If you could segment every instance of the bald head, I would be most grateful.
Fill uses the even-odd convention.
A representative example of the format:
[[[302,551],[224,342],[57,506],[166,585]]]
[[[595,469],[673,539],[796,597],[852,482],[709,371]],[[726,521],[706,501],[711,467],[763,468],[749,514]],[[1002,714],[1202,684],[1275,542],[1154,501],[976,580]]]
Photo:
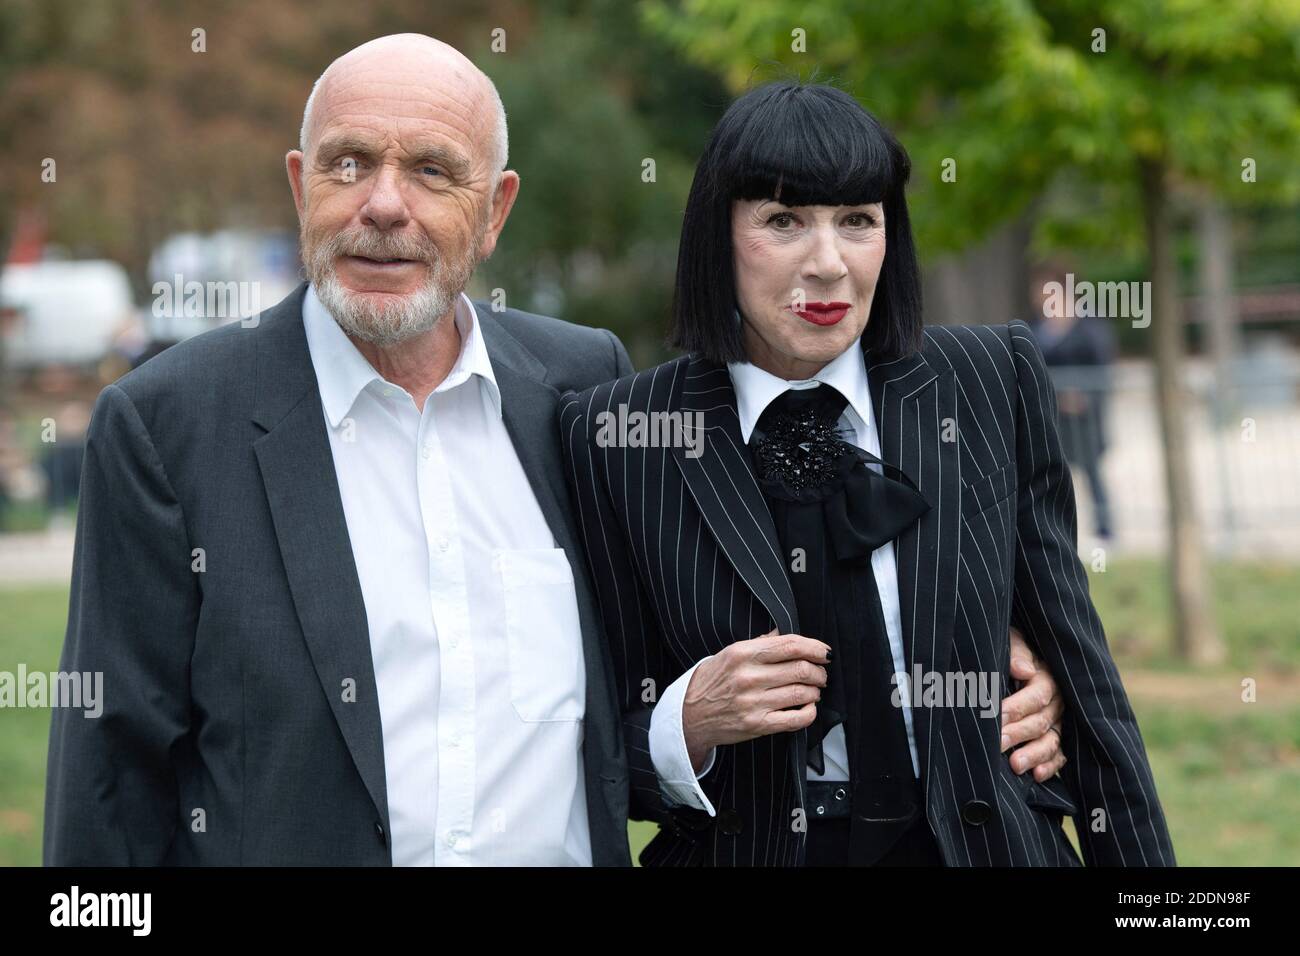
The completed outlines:
[[[476,65],[455,48],[439,40],[422,34],[408,33],[380,37],[352,49],[332,62],[315,82],[305,105],[298,148],[309,158],[318,141],[320,129],[327,128],[335,111],[365,108],[366,88],[385,78],[406,81],[412,98],[425,98],[429,104],[445,107],[449,99],[461,119],[473,128],[484,148],[494,184],[508,162],[508,136],[506,114],[496,86]]]

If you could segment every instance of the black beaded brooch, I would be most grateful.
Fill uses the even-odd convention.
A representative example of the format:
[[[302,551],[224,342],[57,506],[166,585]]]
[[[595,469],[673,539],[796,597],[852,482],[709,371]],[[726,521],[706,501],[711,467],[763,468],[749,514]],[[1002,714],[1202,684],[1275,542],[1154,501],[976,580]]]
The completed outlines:
[[[765,480],[781,482],[792,491],[798,492],[823,485],[836,476],[835,464],[844,453],[843,436],[837,421],[828,421],[810,408],[796,414],[782,413],[774,416],[770,422],[764,422],[767,431],[755,445],[755,464],[760,476]]]

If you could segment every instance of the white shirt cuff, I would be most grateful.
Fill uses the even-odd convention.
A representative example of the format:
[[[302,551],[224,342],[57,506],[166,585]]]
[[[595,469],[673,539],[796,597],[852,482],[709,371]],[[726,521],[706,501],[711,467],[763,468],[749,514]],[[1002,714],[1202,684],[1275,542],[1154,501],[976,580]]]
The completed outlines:
[[[682,716],[685,694],[695,669],[710,657],[706,657],[691,667],[665,690],[650,715],[649,744],[651,759],[658,778],[661,792],[668,803],[690,806],[707,811],[710,816],[716,816],[715,809],[699,785],[698,780],[708,774],[715,764],[716,748],[710,749],[703,770],[697,775],[694,770],[685,741]]]

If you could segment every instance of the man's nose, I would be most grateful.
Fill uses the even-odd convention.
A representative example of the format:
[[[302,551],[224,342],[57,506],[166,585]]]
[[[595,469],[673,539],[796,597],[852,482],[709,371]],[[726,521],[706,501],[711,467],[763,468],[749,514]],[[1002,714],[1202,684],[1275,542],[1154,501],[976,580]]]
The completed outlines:
[[[360,213],[363,222],[381,231],[387,231],[404,226],[410,217],[402,191],[401,172],[389,165],[382,165],[370,180],[370,191]]]

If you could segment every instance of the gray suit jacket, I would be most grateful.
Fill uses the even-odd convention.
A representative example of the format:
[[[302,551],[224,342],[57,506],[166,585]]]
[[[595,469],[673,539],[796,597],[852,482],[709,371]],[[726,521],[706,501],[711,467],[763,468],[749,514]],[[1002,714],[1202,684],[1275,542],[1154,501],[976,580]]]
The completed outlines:
[[[251,327],[225,326],[174,347],[103,390],[87,438],[68,625],[60,669],[103,673],[104,711],[96,720],[68,708],[53,711],[47,779],[44,855],[46,865],[193,864],[246,865],[392,865],[380,716],[365,613],[302,320],[304,284]],[[584,761],[594,864],[630,865],[627,837],[627,767],[610,662],[568,499],[558,441],[558,395],[631,372],[626,352],[613,334],[513,310],[497,313],[475,304],[501,392],[506,426],[547,522],[575,572],[587,677]],[[346,678],[355,680],[356,702],[343,702],[341,688]]]

